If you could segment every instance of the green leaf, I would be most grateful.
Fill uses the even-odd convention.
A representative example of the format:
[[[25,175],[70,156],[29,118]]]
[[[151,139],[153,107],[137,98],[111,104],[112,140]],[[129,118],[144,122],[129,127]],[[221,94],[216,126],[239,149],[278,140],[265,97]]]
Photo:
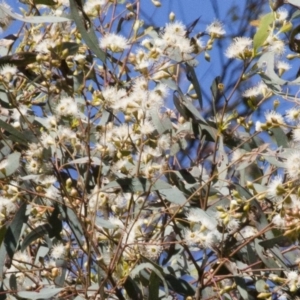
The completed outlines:
[[[0,4],[0,11],[3,13],[8,15],[12,18],[23,22],[32,23],[57,23],[70,21],[70,19],[66,17],[50,16],[27,16],[25,17],[21,15],[17,14],[13,12],[2,4]]]
[[[187,121],[191,119],[195,121],[201,121],[201,123],[206,124],[208,123],[205,120],[201,115],[195,106],[193,105],[191,100],[187,98],[177,86],[177,92],[179,96],[178,98],[175,94],[175,92],[173,98],[174,104],[177,109]]]
[[[228,166],[228,157],[225,151],[223,142],[223,138],[221,135],[219,138],[219,146],[218,157],[217,168],[218,172],[219,188],[220,189],[227,183],[226,178],[227,178]]]
[[[48,217],[48,223],[40,225],[29,233],[25,238],[23,242],[21,247],[21,251],[23,251],[34,241],[39,238],[44,238],[45,235],[49,235],[50,238],[57,237],[55,238],[60,239],[60,233],[62,229],[62,222],[59,217],[60,212],[57,204],[56,203],[55,208],[50,217]]]
[[[28,217],[26,214],[27,206],[24,202],[20,207],[15,215],[14,219],[13,220],[7,229],[7,231],[4,239],[4,243],[8,254],[11,259],[13,258],[14,253],[15,253],[18,246],[19,241],[23,225],[23,224],[27,222]]]
[[[16,291],[18,290],[16,276],[15,274],[11,274],[10,278],[9,279],[9,285],[11,290]]]
[[[254,34],[253,42],[254,54],[256,54],[259,47],[261,47],[266,40],[269,34],[269,27],[272,23],[274,20],[274,14],[275,13],[271,12],[267,14],[260,20],[260,24],[258,29],[255,35]]]
[[[292,15],[290,19],[290,21],[291,21],[300,17],[300,11],[298,10],[296,10]],[[300,7],[300,4],[299,5]]]
[[[2,226],[0,229],[0,244],[1,246],[3,241],[5,237],[5,235],[7,230],[5,226]]]
[[[28,143],[28,142],[22,133],[9,124],[5,122],[0,119],[0,128],[4,130],[11,135],[7,138],[15,142],[17,142],[23,145],[27,145]]]
[[[49,6],[53,6],[57,4],[57,2],[53,0],[33,0],[34,4],[36,5],[40,4]]]
[[[256,253],[253,248],[253,243],[249,244],[249,242],[246,246],[248,262],[248,265],[253,265],[252,269],[254,274],[260,274],[260,271],[255,271],[254,272],[255,268],[259,268],[259,265],[256,264],[258,260],[257,254]]]
[[[43,288],[37,292],[31,291],[24,291],[18,292],[18,296],[22,298],[29,299],[33,299],[33,300],[37,299],[46,300],[44,299],[49,299],[57,294],[63,290],[63,288]]]
[[[218,132],[217,129],[209,125],[199,124],[199,127],[202,132],[203,138],[204,141],[204,135],[205,131],[209,134],[213,141],[217,141],[216,140],[218,136]],[[206,135],[205,138],[207,139]]]
[[[121,31],[123,22],[124,22],[125,18],[123,17],[122,16],[119,20],[116,31],[117,34]]]
[[[49,247],[43,246],[44,245],[40,245],[36,254],[35,258],[34,265],[37,265],[39,263],[40,259],[40,258],[44,258],[49,252],[50,251]]]
[[[194,296],[195,294],[195,288],[183,279],[177,278],[174,276],[170,274],[165,274],[165,280],[166,280],[170,290],[172,290],[179,294],[186,296]]]
[[[157,131],[160,135],[170,131],[172,130],[172,124],[169,118],[160,118],[158,113],[157,110],[153,110],[153,108],[150,112],[152,122]]]
[[[9,98],[5,89],[3,86],[3,85],[0,84],[0,101],[3,101],[3,103],[8,104],[9,102]]]
[[[289,142],[286,134],[280,127],[276,127],[269,130],[271,132],[272,132],[275,138],[278,147],[283,146],[281,147],[287,148],[289,146]]]
[[[68,55],[74,55],[78,52],[79,46],[79,44],[72,42],[64,42],[58,46],[54,47],[53,50],[53,51],[57,52],[61,52],[67,49],[68,51]]]
[[[66,277],[67,269],[66,267],[61,267],[62,272],[61,270],[60,275],[55,278],[54,282],[57,288],[58,287],[64,286],[64,285]]]
[[[179,97],[176,96],[174,92],[173,98],[173,102],[178,112],[187,120],[189,120],[189,118],[186,112],[186,110],[184,106],[182,104],[179,98]]]
[[[258,293],[263,293],[270,292],[268,291],[270,290],[265,288],[269,286],[268,285],[266,281],[262,279],[260,279],[256,281],[255,284],[256,289]]]
[[[158,180],[153,183],[149,180],[143,177],[138,177],[140,178],[120,178],[115,181],[111,182],[105,186],[104,185],[103,191],[112,188],[120,188],[125,192],[146,192],[151,190],[152,191],[156,190],[172,188],[173,187],[164,181],[160,180]]]
[[[246,300],[250,300],[255,299],[250,295],[248,294],[247,290],[247,286],[244,279],[242,277],[236,276],[234,278],[236,285],[237,283],[237,288],[242,298],[242,299]]]
[[[20,159],[21,153],[17,152],[15,152],[7,156],[7,158],[5,160],[7,161],[7,165],[5,166],[5,170],[0,170],[0,179],[12,175],[19,167],[20,163]]]
[[[3,278],[3,271],[5,270],[4,266],[6,266],[7,252],[6,247],[4,243],[2,243],[0,247],[0,278]],[[1,300],[1,296],[0,298]]]
[[[11,55],[0,57],[0,66],[3,65],[8,64],[12,64],[18,67],[25,67],[29,64],[34,63],[36,60],[36,53],[28,52],[19,52]]]
[[[289,46],[291,50],[297,53],[300,53],[300,43],[298,39],[296,38],[295,38],[300,32],[300,25],[297,25],[292,31],[289,38]]]
[[[64,219],[70,227],[78,243],[83,246],[84,245],[84,241],[81,239],[84,237],[84,233],[80,222],[75,212],[70,208],[66,206],[62,207],[63,206],[59,206],[59,208]]]
[[[103,126],[107,124],[107,123],[111,121],[112,116],[112,112],[111,112],[108,110],[104,110],[101,117],[99,124],[99,126]]]
[[[87,21],[83,16],[79,14],[78,7],[75,1],[76,0],[69,0],[70,2],[70,7],[72,18],[73,18],[78,30],[80,33],[83,39],[86,43],[90,50],[94,52],[97,57],[104,63],[106,59],[106,55],[104,51],[100,49],[97,36],[91,27],[87,30],[86,30],[84,22]]]
[[[284,85],[288,82],[279,77],[275,72],[274,69],[275,53],[273,52],[267,52],[263,54],[262,54],[257,63],[258,67],[261,69],[265,69],[265,72],[260,74],[261,78],[263,79],[264,83],[274,91],[274,87],[279,93],[281,90],[280,86]]]
[[[273,272],[279,276],[280,276],[281,272],[282,271],[278,270],[279,266],[272,257],[267,257],[264,253],[264,249],[261,245],[260,247],[260,241],[262,240],[256,239],[254,241],[255,245],[255,249],[257,254],[267,268],[273,268],[274,270]]]
[[[149,263],[142,263],[138,265],[129,273],[131,273],[133,277],[137,276],[140,272],[145,270],[148,269],[152,270],[161,280],[163,283],[165,291],[166,297],[168,297],[169,292],[166,280],[164,274],[159,269],[155,268],[153,264]]]
[[[184,195],[178,188],[174,186],[174,187],[167,189],[160,189],[158,192],[170,202],[173,203],[181,205],[184,205],[187,201],[186,202],[186,198]]]
[[[25,251],[26,248],[34,241],[40,238],[42,238],[51,231],[51,227],[50,224],[44,224],[39,226],[30,232],[24,239],[21,246],[21,251]]]
[[[75,299],[74,297],[74,300],[86,300],[86,298],[81,297],[83,296],[78,295]]]
[[[264,240],[258,243],[264,248],[267,249],[273,248],[275,245],[279,245],[281,247],[286,247],[286,245],[291,245],[291,241],[288,237],[280,235],[280,236],[275,237],[267,240]]]
[[[95,222],[97,226],[108,229],[116,229],[118,226],[112,223],[108,220],[102,219],[104,218],[97,217],[96,218]]]
[[[129,276],[128,276],[124,284],[124,287],[128,295],[131,299],[142,300],[143,298],[143,297],[142,293],[135,280],[134,280]],[[151,299],[153,298],[148,298]]]
[[[151,272],[149,283],[149,299],[154,300],[159,300],[159,293],[160,279],[156,274],[155,272]]]
[[[123,192],[128,193],[157,191],[169,201],[175,203],[180,204],[184,204],[186,201],[186,199],[182,192],[176,187],[169,184],[162,180],[158,180],[153,183],[147,179],[142,177],[137,178],[120,178],[115,181],[111,182],[105,186],[102,190],[104,191],[111,188],[121,188]]]
[[[213,101],[212,102],[213,105],[212,106],[214,114],[215,116],[216,114],[216,107],[217,103],[219,100],[220,94],[218,86],[221,81],[221,77],[219,76],[217,76],[213,81],[211,87],[210,87],[212,94]]]
[[[199,103],[201,110],[203,107],[203,101],[202,96],[201,87],[196,74],[195,69],[188,64],[186,64],[187,71],[188,77],[188,79],[193,85],[198,98]]]
[[[90,163],[92,165],[101,165],[101,160],[97,157],[91,157],[85,156],[87,157],[83,157],[67,162],[69,163],[64,164],[65,167],[65,165],[76,164],[83,164]]]
[[[287,165],[283,162],[278,160],[278,158],[273,155],[269,155],[265,154],[263,156],[264,159],[274,166],[278,167],[279,168],[285,168],[286,166]]]
[[[218,299],[219,297],[214,290],[214,288],[212,286],[208,286],[206,287],[202,290],[201,291],[201,300],[205,300]]]
[[[80,93],[84,85],[84,73],[82,72],[78,72],[75,76],[75,74],[71,77],[73,77],[73,89],[75,92],[76,93]],[[87,117],[83,114],[82,115],[84,120],[84,118]]]

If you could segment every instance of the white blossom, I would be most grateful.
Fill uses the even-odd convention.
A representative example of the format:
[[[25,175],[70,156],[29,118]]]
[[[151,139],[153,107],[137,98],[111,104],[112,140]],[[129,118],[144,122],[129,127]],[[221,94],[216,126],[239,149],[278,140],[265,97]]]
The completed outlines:
[[[63,258],[65,254],[65,246],[63,244],[59,243],[55,245],[54,245],[51,252],[51,257],[55,259]]]
[[[275,176],[268,185],[268,194],[273,200],[278,201],[282,199],[282,197],[285,193],[285,189],[283,184],[283,180],[282,176],[278,175],[279,176]]]
[[[294,142],[298,143],[299,141],[300,143],[300,127],[299,129],[298,127],[294,129],[292,133],[293,133],[292,137]]]
[[[6,64],[2,66],[0,70],[0,74],[4,76],[8,76],[10,77],[16,75],[18,71],[17,67],[9,64]]]
[[[289,14],[287,9],[283,7],[281,7],[277,9],[276,12],[276,19],[280,21],[285,21],[287,19],[288,15]]]
[[[56,108],[57,115],[60,116],[71,116],[69,115],[76,116],[78,113],[78,108],[76,103],[74,99],[70,97],[64,97],[66,98],[62,98]]]
[[[295,150],[289,155],[285,163],[286,169],[286,171],[288,175],[291,179],[298,179],[298,178],[300,174],[300,151]]]
[[[163,249],[161,245],[149,244],[151,245],[145,245],[145,253],[146,257],[153,258],[155,259],[156,258],[159,256]]]
[[[225,35],[226,31],[224,30],[223,25],[219,20],[216,20],[210,24],[206,27],[206,32],[213,37],[221,37]]]
[[[271,123],[273,125],[281,125],[285,124],[283,116],[278,112],[272,111],[268,111],[266,112],[265,113],[265,117],[267,122]]]
[[[108,49],[112,51],[113,52],[121,52],[129,47],[129,43],[127,39],[121,35],[120,35],[113,33],[109,33],[104,36],[104,37],[100,39],[100,47],[103,49]]]
[[[276,68],[280,70],[286,71],[290,70],[292,66],[287,62],[282,60],[278,60],[277,62],[276,60]]]
[[[229,58],[236,58],[245,59],[252,49],[252,43],[253,43],[252,39],[251,39],[247,37],[237,37],[235,38],[234,38],[232,43],[227,49],[225,53],[225,55]]]
[[[276,55],[280,56],[284,54],[285,52],[286,51],[284,42],[281,40],[279,40],[269,39],[268,51],[270,52],[274,52]]]
[[[278,214],[276,214],[272,219],[272,223],[279,228],[285,228],[286,224],[286,222],[284,218],[283,218]]]
[[[35,51],[41,53],[45,54],[50,52],[50,49],[53,49],[56,45],[56,44],[53,40],[49,39],[43,39],[42,41],[38,43],[35,47]]]
[[[89,0],[84,3],[84,10],[87,14],[87,15],[95,17],[97,15],[103,5],[104,6],[106,4],[107,0]]]
[[[300,117],[300,111],[299,107],[294,107],[286,111],[286,116],[285,114],[286,119],[290,122],[294,122],[299,121]]]

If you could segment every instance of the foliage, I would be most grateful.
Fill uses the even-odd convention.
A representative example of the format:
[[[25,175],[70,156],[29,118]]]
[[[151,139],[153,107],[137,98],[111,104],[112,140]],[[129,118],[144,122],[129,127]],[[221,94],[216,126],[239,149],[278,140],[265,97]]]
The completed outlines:
[[[19,31],[1,50],[0,67],[1,136],[0,165],[0,255],[1,299],[280,299],[296,299],[300,286],[298,243],[299,239],[300,199],[299,181],[300,171],[300,110],[298,96],[299,78],[288,80],[283,76],[291,67],[284,58],[297,61],[299,57],[299,27],[294,22],[299,16],[300,1],[287,1],[286,7],[270,2],[270,11],[253,23],[258,29],[253,36],[234,37],[223,55],[239,64],[240,74],[230,91],[218,76],[211,84],[211,115],[204,117],[204,96],[195,69],[201,56],[211,60],[210,51],[227,36],[223,24],[216,20],[196,35],[193,30],[199,20],[195,20],[188,28],[170,12],[170,21],[162,30],[146,25],[141,18],[140,1],[125,4],[107,0],[69,1],[26,0],[23,15],[15,14],[7,4],[0,4],[1,27],[5,28],[15,19],[24,22]],[[248,108],[246,115],[229,107],[235,97],[241,97]],[[274,108],[258,118],[256,112],[275,95]],[[260,76],[261,82],[239,94],[239,88],[252,84],[254,76]],[[284,112],[279,107],[280,101],[293,104]],[[180,80],[184,75],[191,85],[186,89]],[[221,98],[223,105],[220,109],[215,105]],[[152,0],[158,8],[161,2]]]

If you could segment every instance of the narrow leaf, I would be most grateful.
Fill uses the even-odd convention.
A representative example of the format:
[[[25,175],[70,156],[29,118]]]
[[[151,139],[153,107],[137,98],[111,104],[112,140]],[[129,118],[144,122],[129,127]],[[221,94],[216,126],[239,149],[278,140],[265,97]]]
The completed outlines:
[[[165,278],[170,289],[171,290],[172,290],[179,294],[186,296],[194,296],[195,294],[195,288],[183,279],[177,278],[174,276],[170,274],[165,274]]]
[[[278,147],[283,146],[281,147],[287,148],[289,146],[289,142],[286,134],[280,127],[276,127],[269,130],[273,133],[273,134],[276,140],[277,144]]]
[[[124,287],[128,295],[131,299],[142,300],[143,298],[143,297],[142,293],[135,280],[134,280],[129,276],[128,276],[124,284]],[[151,299],[153,298],[148,298]]]
[[[83,39],[86,43],[87,45],[96,55],[103,63],[106,59],[106,55],[104,51],[100,49],[99,45],[98,44],[98,40],[96,35],[94,31],[90,28],[88,29],[89,31],[86,30],[84,22],[85,19],[79,13],[77,5],[75,1],[76,0],[69,0],[70,2],[70,7],[72,18],[73,18],[78,29]]]
[[[151,191],[163,189],[167,189],[172,188],[172,186],[164,181],[160,180],[158,180],[153,183],[149,180],[143,177],[138,177],[140,178],[121,178],[108,184],[102,189],[103,191],[112,188],[120,188],[125,192],[146,192],[151,190]]]
[[[156,273],[156,275],[160,278],[163,283],[166,295],[167,297],[169,293],[169,292],[167,284],[165,278],[165,274],[163,274],[151,264],[149,263],[141,263],[132,270],[131,273],[133,277],[136,276],[142,271],[146,269],[149,269]]]
[[[149,299],[155,300],[159,300],[159,293],[160,279],[156,274],[155,272],[152,272],[150,276],[149,285]]]
[[[80,221],[79,221],[77,216],[71,208],[65,206],[64,208],[60,206],[59,208],[62,214],[65,221],[67,222],[71,229],[73,233],[76,238],[77,242],[82,245],[84,244],[84,241],[82,239],[84,235],[84,234]]]
[[[171,130],[172,128],[172,124],[169,118],[160,118],[158,113],[157,110],[150,110],[151,120],[157,131],[160,135]]]
[[[223,187],[226,182],[227,175],[228,169],[228,157],[225,151],[224,147],[223,140],[222,136],[220,136],[219,141],[219,148],[218,157],[217,168],[218,172],[219,188],[220,189]]]
[[[51,226],[48,224],[44,224],[39,226],[30,232],[24,239],[21,246],[21,251],[23,251],[34,241],[40,238],[42,238],[47,234],[51,231]]]
[[[22,228],[23,224],[27,222],[28,216],[26,216],[26,212],[27,206],[26,204],[22,204],[16,214],[13,220],[7,229],[7,231],[4,239],[4,243],[8,254],[12,260],[13,256],[16,251],[21,233]]]
[[[174,187],[167,189],[160,189],[159,192],[162,196],[166,198],[169,202],[182,205],[186,203],[186,198],[182,192],[176,187],[174,185]]]
[[[271,25],[274,20],[274,13],[272,12],[267,14],[260,20],[260,24],[258,29],[255,35],[254,34],[253,43],[254,49],[254,53],[255,55],[259,47],[261,47],[267,38],[269,34],[269,30],[270,23]]]
[[[29,299],[34,299],[32,300],[39,299],[48,299],[54,296],[64,289],[62,288],[43,288],[37,292],[31,291],[22,291],[18,293],[18,296],[22,298]]]
[[[242,277],[236,276],[234,278],[236,285],[237,283],[237,288],[242,298],[242,299],[247,300],[254,300],[254,299],[247,291],[247,286],[245,281]]]
[[[0,128],[4,130],[11,135],[7,138],[12,140],[15,142],[17,142],[21,144],[26,145],[28,144],[28,142],[22,133],[9,124],[0,119]]]
[[[21,153],[17,152],[15,152],[7,156],[6,160],[5,158],[7,164],[4,169],[1,170],[0,175],[0,179],[12,175],[19,167],[20,163],[20,159]]]
[[[189,80],[193,85],[198,98],[199,103],[201,110],[203,107],[203,102],[201,89],[200,82],[198,81],[196,73],[194,68],[187,64],[186,65],[186,66],[188,74],[188,78]]]
[[[25,17],[21,15],[17,14],[13,12],[2,4],[0,4],[0,8],[1,12],[8,15],[12,18],[16,20],[29,23],[54,23],[65,22],[70,21],[70,19],[66,17],[50,16],[31,16]]]

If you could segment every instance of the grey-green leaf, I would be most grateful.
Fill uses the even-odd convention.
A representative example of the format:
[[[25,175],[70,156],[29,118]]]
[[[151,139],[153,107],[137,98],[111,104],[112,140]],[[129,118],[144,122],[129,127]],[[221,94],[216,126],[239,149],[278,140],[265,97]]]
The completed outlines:
[[[7,231],[4,239],[4,243],[8,254],[11,259],[13,258],[14,253],[15,253],[18,246],[20,236],[23,225],[23,224],[27,222],[28,217],[26,214],[27,205],[25,203],[20,206],[20,207],[15,216],[13,220],[7,229]]]
[[[17,142],[21,144],[26,145],[28,144],[28,142],[25,138],[23,134],[16,129],[14,127],[0,119],[0,128],[4,130],[8,133],[10,134],[9,139],[14,140],[12,141]]]
[[[166,198],[169,202],[182,205],[186,203],[186,198],[182,192],[176,187],[174,185],[174,187],[166,189],[160,189],[159,192],[162,196]]]
[[[17,14],[13,12],[2,4],[0,4],[0,11],[5,14],[16,20],[29,23],[38,23],[36,24],[45,23],[57,23],[70,21],[70,19],[66,17],[52,16],[29,16],[25,17],[21,15]]]
[[[35,300],[40,299],[49,299],[54,296],[56,295],[64,289],[62,288],[43,288],[37,292],[31,291],[22,291],[18,293],[18,296],[22,298]]]
[[[70,227],[72,231],[75,236],[78,243],[82,245],[84,244],[84,241],[81,239],[84,237],[84,233],[80,222],[77,216],[74,211],[70,208],[66,206],[64,208],[61,206],[59,206],[59,208],[61,212],[64,219]]]
[[[152,272],[150,276],[149,285],[149,299],[155,300],[159,300],[159,293],[160,279],[156,274],[155,272]]]
[[[79,31],[82,36],[83,40],[85,41],[87,45],[96,55],[103,63],[106,59],[106,55],[104,51],[100,49],[100,48],[98,44],[98,40],[96,35],[92,28],[86,29],[84,24],[85,20],[82,15],[79,14],[78,8],[76,3],[75,0],[69,0],[70,2],[70,8],[72,17],[74,20]]]

